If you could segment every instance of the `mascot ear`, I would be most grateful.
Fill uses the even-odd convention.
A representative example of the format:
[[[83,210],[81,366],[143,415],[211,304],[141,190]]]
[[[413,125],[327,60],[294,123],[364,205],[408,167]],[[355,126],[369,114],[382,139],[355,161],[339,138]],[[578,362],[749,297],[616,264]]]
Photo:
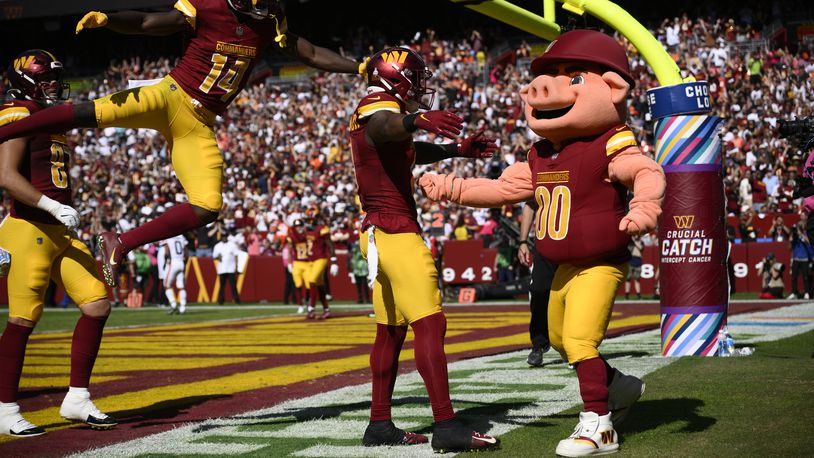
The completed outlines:
[[[626,100],[630,91],[630,84],[621,77],[618,73],[612,71],[608,71],[602,74],[602,79],[607,83],[611,90],[611,99],[613,104],[616,105]]]

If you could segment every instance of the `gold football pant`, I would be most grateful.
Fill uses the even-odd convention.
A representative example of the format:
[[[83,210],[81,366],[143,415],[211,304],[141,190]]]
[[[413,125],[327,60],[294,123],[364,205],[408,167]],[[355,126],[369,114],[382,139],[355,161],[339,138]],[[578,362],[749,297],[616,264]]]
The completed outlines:
[[[553,279],[550,296],[548,314],[551,345],[571,364],[599,356],[598,348],[605,336],[611,315],[616,294],[627,273],[628,263],[616,265],[600,265],[585,267],[564,264],[559,266]]]
[[[309,286],[306,280],[306,275],[310,270],[310,266],[311,262],[307,261],[294,261],[292,267],[292,275],[295,286],[298,289],[304,286],[309,288]]]
[[[171,77],[167,76],[156,84],[118,92],[94,101],[98,127],[144,128],[158,130],[169,143],[173,168],[192,205],[218,213],[222,205],[222,187],[223,159],[217,144],[213,128],[215,115],[185,93]]]
[[[54,280],[79,306],[108,298],[107,289],[103,283],[95,260],[86,246],[70,231],[64,226],[32,222],[8,216],[0,226],[0,247],[11,253],[11,265],[8,277],[9,317],[16,317],[35,322],[39,321],[43,311],[44,295],[50,279]]]
[[[322,258],[310,261],[308,269],[304,274],[306,286],[310,288],[312,286],[322,286],[324,283],[324,274],[328,264],[328,258]]]
[[[377,324],[404,326],[442,311],[440,291],[438,285],[438,273],[432,255],[419,234],[411,233],[389,234],[376,228],[374,235],[378,254],[378,272],[373,289],[373,303]],[[361,252],[367,257],[368,249],[367,231],[360,233]]]

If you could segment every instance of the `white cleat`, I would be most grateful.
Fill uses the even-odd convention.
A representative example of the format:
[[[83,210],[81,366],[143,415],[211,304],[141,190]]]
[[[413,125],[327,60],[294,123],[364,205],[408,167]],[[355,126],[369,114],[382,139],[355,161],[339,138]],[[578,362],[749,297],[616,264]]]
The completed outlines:
[[[99,411],[91,400],[89,392],[79,393],[73,393],[69,392],[64,399],[60,409],[60,415],[67,420],[77,421],[86,423],[93,429],[110,429],[116,426],[118,423],[116,419]]]
[[[571,436],[559,442],[556,448],[556,455],[571,457],[578,457],[610,454],[618,451],[619,447],[618,436],[613,427],[610,413],[601,416],[593,412],[580,412],[580,420]]]
[[[608,400],[608,407],[611,412],[611,421],[617,426],[624,420],[628,413],[631,406],[641,397],[645,390],[646,384],[640,379],[634,376],[621,373],[619,370],[615,370],[613,378],[608,388],[609,393]]]
[[[301,314],[305,313],[305,306],[302,306],[302,305],[298,307],[297,314]]]
[[[0,403],[0,434],[18,437],[32,437],[45,434],[45,430],[27,421],[20,413],[20,409],[18,403]]]

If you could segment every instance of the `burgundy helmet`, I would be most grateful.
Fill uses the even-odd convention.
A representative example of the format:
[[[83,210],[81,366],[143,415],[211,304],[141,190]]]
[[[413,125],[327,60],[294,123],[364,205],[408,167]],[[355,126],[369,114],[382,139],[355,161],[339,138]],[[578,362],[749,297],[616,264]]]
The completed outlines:
[[[276,14],[277,0],[226,0],[229,6],[235,11],[239,13],[246,14],[258,19],[264,19],[272,16]]]
[[[67,98],[70,88],[68,84],[63,82],[63,65],[54,55],[47,51],[39,49],[25,51],[14,58],[9,67],[7,72],[10,85],[10,94],[17,98],[32,100],[40,103],[51,104]],[[48,90],[52,88],[56,85],[56,95],[49,95]]]
[[[421,109],[428,109],[432,106],[435,95],[435,89],[427,88],[427,81],[432,75],[422,57],[409,48],[401,47],[394,47],[385,49],[371,57],[366,67],[366,78],[369,85],[380,87],[403,102],[412,100],[417,101]],[[424,96],[430,96],[429,102],[424,101]]]
[[[634,88],[635,81],[630,71],[628,59],[624,48],[617,43],[615,39],[608,35],[598,31],[582,29],[565,32],[551,43],[543,54],[532,61],[531,68],[532,74],[536,76],[541,75],[547,67],[563,62],[570,61],[594,63],[618,73]]]

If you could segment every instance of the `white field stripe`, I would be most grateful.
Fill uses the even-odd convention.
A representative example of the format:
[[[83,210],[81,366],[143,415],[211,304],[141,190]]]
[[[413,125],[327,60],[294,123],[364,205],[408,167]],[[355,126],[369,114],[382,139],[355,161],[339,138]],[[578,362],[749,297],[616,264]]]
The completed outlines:
[[[225,418],[211,419],[150,436],[74,455],[85,457],[133,457],[143,454],[174,454],[225,455],[247,453],[273,446],[276,438],[301,438],[309,443],[293,455],[308,457],[425,457],[434,456],[430,446],[369,448],[361,446],[361,439],[368,417],[367,403],[370,395],[370,383],[342,388],[310,397],[288,401],[272,407]],[[552,350],[545,354],[545,369],[531,369],[526,366],[526,350],[454,362],[449,367],[453,403],[460,409],[464,401],[476,405],[504,401],[513,406],[490,417],[477,417],[465,411],[460,416],[466,420],[491,425],[486,433],[499,436],[534,421],[569,409],[579,403],[579,390],[576,376]],[[814,302],[767,311],[734,316],[729,319],[730,329],[737,344],[741,345],[790,337],[814,329]],[[641,377],[677,360],[661,357],[660,330],[653,330],[606,340],[601,349],[613,366],[626,373]],[[398,426],[408,429],[431,425],[431,413],[421,379],[417,372],[399,376],[395,389],[393,415]],[[326,443],[336,439],[352,439],[360,445],[339,445]],[[224,444],[218,440],[227,436],[238,443]],[[270,431],[265,428],[276,422],[281,428]],[[749,339],[739,339],[739,335],[748,335]],[[482,387],[480,393],[472,388]],[[774,323],[788,323],[780,327]],[[630,356],[639,353],[647,356]]]

